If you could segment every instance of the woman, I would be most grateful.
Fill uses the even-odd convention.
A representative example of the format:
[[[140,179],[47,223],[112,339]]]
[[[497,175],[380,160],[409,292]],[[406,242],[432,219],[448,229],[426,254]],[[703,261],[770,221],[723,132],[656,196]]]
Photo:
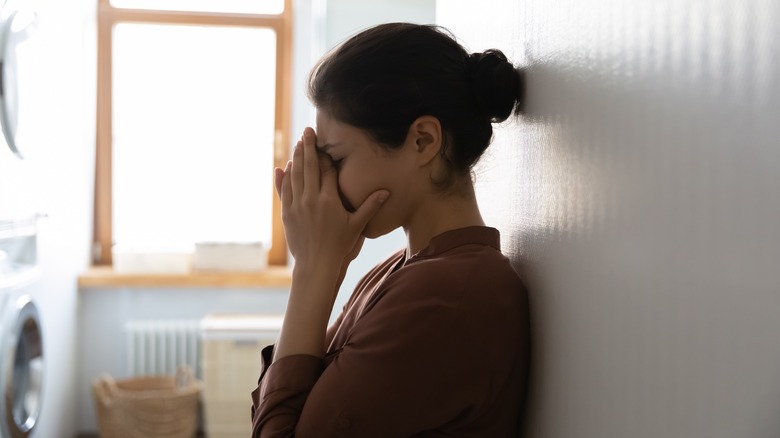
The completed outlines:
[[[498,231],[485,226],[476,202],[470,170],[491,141],[492,123],[502,121],[521,108],[524,76],[497,49],[469,55],[452,37],[436,27],[393,22],[358,33],[320,61],[310,74],[309,95],[317,110],[317,132],[307,127],[285,169],[275,169],[275,186],[282,202],[282,216],[289,249],[295,260],[289,301],[278,344],[263,351],[264,365],[252,407],[253,436],[346,437],[394,437],[425,436],[494,437],[515,436],[525,388],[529,341],[526,293],[520,280],[500,250]],[[349,263],[357,256],[365,237],[376,238],[400,227],[406,231],[408,246],[374,268],[359,283],[335,324],[326,328],[334,300]]]

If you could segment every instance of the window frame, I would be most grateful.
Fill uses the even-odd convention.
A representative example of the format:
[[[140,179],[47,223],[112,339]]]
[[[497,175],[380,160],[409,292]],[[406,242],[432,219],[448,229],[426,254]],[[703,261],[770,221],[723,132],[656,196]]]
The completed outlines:
[[[176,11],[120,8],[112,6],[109,0],[98,0],[97,21],[98,28],[97,45],[97,87],[96,132],[95,189],[94,197],[93,265],[112,265],[113,227],[113,182],[112,69],[113,27],[119,23],[137,23],[234,26],[272,28],[276,33],[276,83],[274,129],[274,166],[283,168],[289,158],[289,150],[285,145],[289,144],[291,125],[292,29],[292,0],[284,0],[284,11],[280,14],[258,14]],[[274,194],[272,204],[272,245],[270,249],[268,263],[272,266],[287,266],[287,247],[281,220],[281,203]],[[273,190],[272,178],[269,178],[269,190]]]

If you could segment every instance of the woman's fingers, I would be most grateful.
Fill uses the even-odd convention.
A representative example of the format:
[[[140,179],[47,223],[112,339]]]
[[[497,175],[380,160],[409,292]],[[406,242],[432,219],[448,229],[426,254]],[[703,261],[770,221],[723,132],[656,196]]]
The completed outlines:
[[[281,191],[281,195],[280,195],[283,206],[289,206],[292,202],[293,198],[292,189],[292,177],[291,172],[292,162],[288,161],[286,166],[282,174]]]
[[[304,131],[303,137],[296,145],[293,152],[292,169],[292,188],[294,196],[305,195],[310,198],[315,196],[319,193],[320,184],[319,159],[316,148],[316,136],[313,128],[307,127]]]
[[[316,145],[316,135],[313,129],[306,127],[302,140],[298,142],[293,153],[292,161],[288,162],[284,170],[276,169],[274,176],[275,187],[281,198],[284,223],[290,249],[294,256],[332,253],[340,259],[347,255],[351,261],[359,252],[363,240],[356,241],[370,219],[375,215],[389,195],[388,190],[380,190],[370,195],[357,210],[347,206],[342,200],[342,196],[338,186],[338,170],[329,156],[318,151]]]
[[[336,171],[332,160],[328,154],[317,150],[318,159],[320,174],[321,176],[331,171]]]
[[[329,155],[323,153],[319,159],[320,179],[321,191],[324,193],[338,193],[338,174]]]
[[[378,211],[390,195],[389,191],[385,190],[378,190],[370,195],[357,209],[352,215],[355,224],[362,230],[370,220]]]
[[[350,252],[346,255],[345,261],[350,262],[356,258],[359,254],[362,248],[365,238],[363,235],[360,235],[357,240]]]
[[[284,170],[278,167],[274,169],[274,186],[278,197],[281,199],[282,182],[284,175]]]
[[[293,151],[293,156],[291,168],[291,186],[294,198],[298,196],[304,191],[304,154],[303,141],[298,141]]]
[[[304,194],[308,196],[316,196],[320,188],[320,176],[319,159],[316,148],[316,136],[312,128],[308,127],[304,129],[303,142],[303,164]]]

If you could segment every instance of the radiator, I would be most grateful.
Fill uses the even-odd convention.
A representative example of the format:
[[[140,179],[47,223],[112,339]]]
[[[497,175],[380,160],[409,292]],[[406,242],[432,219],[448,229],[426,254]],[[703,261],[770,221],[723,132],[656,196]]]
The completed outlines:
[[[166,375],[174,375],[178,367],[187,364],[195,371],[196,377],[200,379],[202,375],[200,367],[200,320],[132,320],[125,323],[127,369],[127,376]]]

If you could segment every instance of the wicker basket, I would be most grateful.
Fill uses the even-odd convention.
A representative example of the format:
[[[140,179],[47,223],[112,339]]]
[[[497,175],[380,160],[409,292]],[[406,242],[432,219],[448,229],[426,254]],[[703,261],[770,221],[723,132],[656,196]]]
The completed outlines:
[[[182,366],[175,376],[141,377],[117,381],[106,374],[92,382],[92,391],[96,406],[100,435],[104,438],[148,438],[152,437],[179,438],[192,438],[196,434],[201,383],[194,378],[191,368]]]

